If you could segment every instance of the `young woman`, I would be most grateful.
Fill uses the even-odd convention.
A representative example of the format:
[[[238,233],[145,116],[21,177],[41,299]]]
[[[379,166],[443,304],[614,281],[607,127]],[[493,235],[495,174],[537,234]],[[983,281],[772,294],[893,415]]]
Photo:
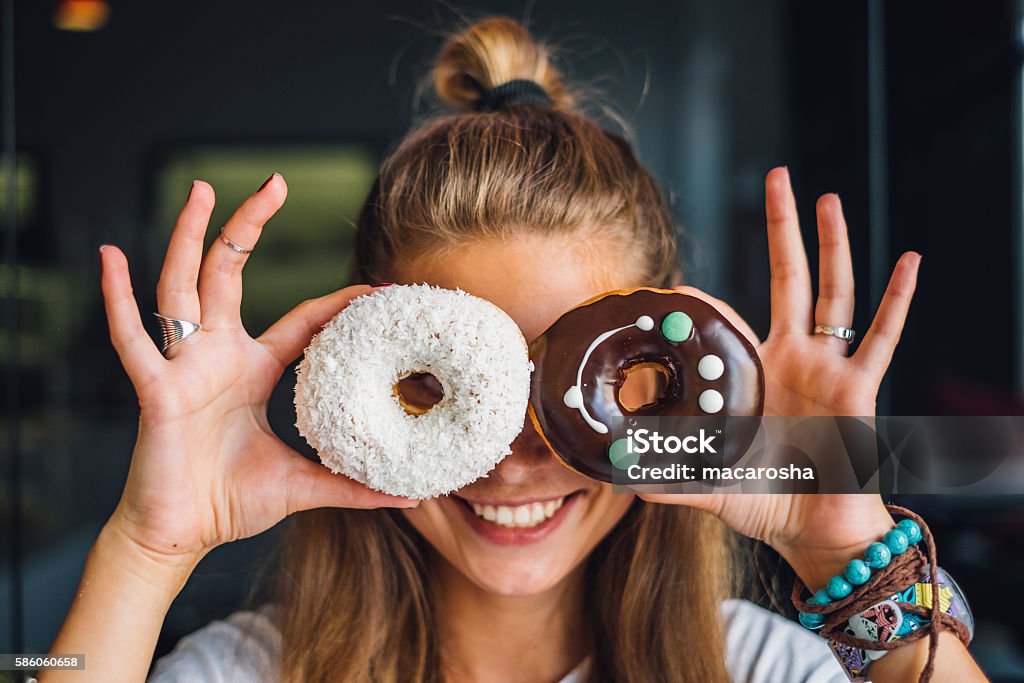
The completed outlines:
[[[139,396],[140,431],[123,496],[89,554],[80,589],[51,652],[86,652],[85,672],[42,672],[40,681],[143,681],[167,609],[203,556],[218,545],[260,533],[292,513],[276,600],[254,611],[240,611],[187,637],[155,667],[152,681],[632,681],[846,681],[824,640],[793,622],[729,595],[734,570],[727,540],[735,532],[764,541],[779,552],[808,586],[819,587],[894,525],[879,496],[704,495],[635,497],[573,473],[555,460],[527,421],[510,454],[490,475],[446,497],[419,502],[376,493],[290,451],[272,432],[266,416],[267,399],[282,373],[326,321],[372,286],[357,285],[303,303],[254,340],[238,316],[246,254],[217,239],[203,259],[202,244],[215,198],[212,186],[196,180],[174,230],[157,289],[160,314],[201,323],[201,329],[161,354],[142,325],[122,251],[101,246],[103,294],[114,345]],[[575,304],[610,289],[680,285],[670,214],[655,182],[624,141],[581,114],[543,49],[514,21],[488,18],[449,40],[437,59],[433,80],[440,98],[460,111],[424,121],[386,158],[358,223],[356,259],[361,282],[424,282],[469,291],[502,307],[531,341]],[[920,255],[902,254],[874,321],[852,358],[843,340],[811,333],[815,322],[849,326],[853,315],[853,282],[846,228],[837,195],[824,195],[816,205],[821,268],[818,299],[815,303],[787,170],[777,167],[765,178],[773,318],[769,336],[760,342],[727,305],[689,287],[734,320],[756,344],[766,372],[766,413],[786,415],[871,415],[914,290]],[[286,181],[276,173],[228,220],[223,235],[250,249],[286,196]],[[467,513],[466,502],[514,508],[537,501],[564,501],[552,518],[534,527],[504,527]],[[927,638],[893,651],[871,666],[876,683],[916,680],[927,654]],[[934,681],[985,680],[956,636],[942,632]],[[480,111],[483,94],[515,78],[537,82],[550,99]]]

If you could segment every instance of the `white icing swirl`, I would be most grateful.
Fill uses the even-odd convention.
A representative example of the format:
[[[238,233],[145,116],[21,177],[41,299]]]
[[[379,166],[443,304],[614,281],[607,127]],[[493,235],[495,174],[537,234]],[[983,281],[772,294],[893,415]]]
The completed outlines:
[[[585,421],[597,433],[604,434],[608,432],[608,426],[593,418],[587,410],[582,393],[582,374],[586,364],[594,350],[607,339],[618,332],[634,327],[644,331],[651,331],[655,325],[653,319],[649,316],[639,316],[635,323],[610,330],[601,334],[590,344],[581,361],[577,371],[576,383],[566,391],[563,397],[563,403],[568,407],[578,410]]]

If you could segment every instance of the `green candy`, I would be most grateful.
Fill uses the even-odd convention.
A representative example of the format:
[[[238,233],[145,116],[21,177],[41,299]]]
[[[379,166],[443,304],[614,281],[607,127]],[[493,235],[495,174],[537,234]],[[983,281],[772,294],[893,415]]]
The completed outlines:
[[[621,470],[625,470],[639,462],[640,456],[638,453],[630,453],[628,450],[628,439],[624,438],[616,439],[610,446],[608,450],[609,458],[613,466]]]
[[[661,328],[663,334],[669,341],[678,342],[683,342],[687,340],[692,336],[693,328],[693,320],[685,313],[677,311],[668,314],[663,320]]]

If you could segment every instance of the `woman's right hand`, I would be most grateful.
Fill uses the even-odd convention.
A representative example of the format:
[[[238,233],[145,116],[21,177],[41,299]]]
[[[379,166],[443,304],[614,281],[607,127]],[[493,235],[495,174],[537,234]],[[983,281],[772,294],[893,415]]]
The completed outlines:
[[[274,434],[267,420],[267,402],[284,369],[301,354],[315,333],[353,298],[374,291],[368,286],[353,286],[300,304],[254,340],[241,323],[242,269],[248,257],[216,239],[203,259],[203,242],[215,200],[212,186],[196,180],[172,234],[157,288],[158,310],[162,315],[201,323],[202,328],[169,348],[166,359],[145,330],[132,289],[125,254],[112,245],[101,248],[103,294],[112,341],[138,395],[140,407],[139,431],[124,492],[109,523],[114,523],[144,551],[160,559],[194,561],[219,544],[259,534],[294,512],[319,507],[413,507],[418,502],[377,492],[293,451]],[[265,223],[282,205],[288,190],[282,176],[275,174],[239,207],[223,229],[234,243],[253,248]]]

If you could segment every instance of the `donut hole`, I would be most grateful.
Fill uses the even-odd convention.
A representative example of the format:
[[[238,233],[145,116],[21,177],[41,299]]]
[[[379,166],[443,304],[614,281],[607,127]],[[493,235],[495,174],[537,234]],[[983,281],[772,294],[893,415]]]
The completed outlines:
[[[668,369],[662,364],[655,362],[640,362],[624,369],[618,392],[618,401],[622,408],[629,412],[634,412],[645,407],[655,405],[663,399],[666,393],[670,377]]]
[[[395,383],[393,391],[404,411],[408,414],[416,416],[427,413],[445,397],[443,387],[436,377],[426,372],[415,372],[402,377]]]

